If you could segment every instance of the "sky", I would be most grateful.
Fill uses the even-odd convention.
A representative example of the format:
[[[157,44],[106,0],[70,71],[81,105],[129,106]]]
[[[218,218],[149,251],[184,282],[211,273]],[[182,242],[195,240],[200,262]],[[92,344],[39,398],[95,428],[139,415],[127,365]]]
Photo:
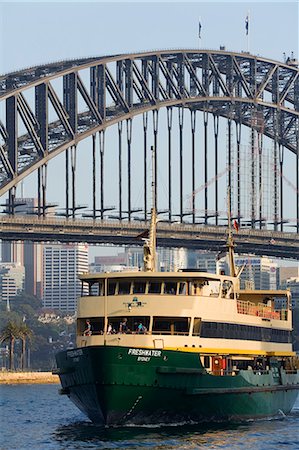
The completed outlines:
[[[30,2],[0,1],[0,70],[1,74],[31,66],[67,59],[160,49],[185,49],[194,48],[219,49],[220,44],[228,50],[237,51],[249,50],[253,54],[281,61],[292,52],[298,59],[298,2],[261,1],[251,2],[245,1],[227,2],[223,1],[163,2],[156,1],[108,2],[95,1],[91,2],[69,1],[65,2],[55,1],[48,2],[38,1]],[[60,195],[55,186],[49,188],[50,200],[54,201]],[[245,20],[249,15],[249,37],[246,36]],[[31,193],[30,178],[26,184],[27,195]],[[197,37],[199,20],[201,24],[201,40]],[[52,171],[59,173],[59,168],[53,163]]]
[[[245,33],[245,18],[249,13],[249,50],[253,53],[282,61],[284,51],[288,55],[293,51],[298,54],[298,2],[200,2],[50,2],[11,2],[0,2],[1,38],[0,74],[32,65],[69,58],[132,52],[155,49],[182,48],[201,48],[218,49],[220,45],[225,45],[227,49],[236,51],[247,50],[247,39]],[[202,27],[200,42],[198,38],[198,23],[200,19]]]

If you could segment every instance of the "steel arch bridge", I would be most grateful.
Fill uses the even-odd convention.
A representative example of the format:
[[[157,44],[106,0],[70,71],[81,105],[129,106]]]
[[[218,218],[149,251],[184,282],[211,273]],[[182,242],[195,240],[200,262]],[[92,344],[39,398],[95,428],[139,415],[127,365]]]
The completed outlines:
[[[104,134],[107,127],[117,124],[120,135],[124,120],[127,125],[128,158],[127,183],[127,213],[130,222],[133,210],[131,199],[131,130],[133,117],[139,115],[143,116],[144,140],[145,149],[147,145],[148,112],[153,111],[153,139],[156,146],[158,133],[158,113],[161,108],[167,108],[168,132],[172,125],[172,108],[177,107],[179,111],[180,149],[179,172],[179,218],[182,223],[186,212],[183,207],[183,111],[189,108],[191,116],[192,146],[192,192],[196,192],[194,160],[194,137],[197,111],[202,111],[204,124],[204,222],[208,225],[209,213],[209,184],[207,163],[209,155],[207,140],[208,116],[213,115],[215,142],[215,191],[214,196],[215,222],[217,226],[219,212],[218,203],[217,162],[219,117],[227,120],[228,132],[228,185],[232,183],[232,123],[236,126],[237,161],[240,157],[241,126],[247,127],[259,137],[266,136],[274,141],[274,230],[283,230],[283,190],[285,149],[294,155],[294,164],[296,184],[294,196],[296,232],[299,232],[299,75],[298,64],[292,58],[283,63],[243,53],[201,50],[163,50],[151,52],[126,54],[65,61],[29,68],[0,77],[0,100],[4,105],[4,119],[0,123],[0,197],[9,192],[9,213],[13,216],[15,209],[15,189],[18,183],[34,171],[38,170],[38,214],[46,216],[47,163],[62,152],[66,152],[66,167],[71,166],[72,179],[70,183],[66,170],[66,216],[74,218],[77,206],[75,193],[76,145],[91,135],[93,139],[93,218],[103,217],[106,210],[104,194],[103,173]],[[99,132],[101,175],[100,210],[96,205],[95,141]],[[240,223],[242,218],[240,164],[236,164],[236,218]],[[124,176],[121,172],[121,148],[119,154],[119,219],[122,220],[124,207],[122,185]],[[262,204],[257,207],[252,204],[251,227],[262,226]],[[170,169],[171,163],[169,154],[169,184],[168,188],[169,206],[169,220],[172,220],[172,183]],[[144,219],[147,219],[148,194],[146,169],[144,167]],[[257,186],[253,186],[252,197],[258,196],[262,181],[260,166]],[[192,222],[196,223],[194,195],[190,207]],[[55,120],[51,120],[49,113],[50,107],[55,113]]]

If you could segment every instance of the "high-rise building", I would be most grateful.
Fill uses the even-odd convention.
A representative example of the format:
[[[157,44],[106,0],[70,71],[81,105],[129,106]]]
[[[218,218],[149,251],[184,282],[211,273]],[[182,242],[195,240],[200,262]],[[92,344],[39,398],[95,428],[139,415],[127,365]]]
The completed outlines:
[[[2,262],[16,263],[25,267],[25,275],[24,290],[27,294],[34,295],[41,299],[43,290],[42,281],[42,244],[30,242],[25,242],[3,241],[2,244]],[[38,203],[36,198],[15,198],[15,214],[19,213],[26,214],[34,214],[36,210]]]
[[[281,289],[288,289],[291,291],[292,299],[292,307],[295,308],[299,308],[299,277],[290,277],[292,278],[284,279],[280,286]],[[282,306],[286,307],[286,304]]]
[[[242,257],[236,256],[235,261],[236,266],[240,268],[245,264],[245,267],[241,275],[240,280],[241,287],[242,289],[250,287],[256,289],[277,289],[278,285],[278,271],[277,264],[270,259],[266,257],[246,256]]]
[[[0,263],[0,286],[1,300],[5,302],[9,308],[10,301],[18,294],[23,290],[24,284],[25,270],[23,266],[17,263]]]
[[[43,283],[44,287],[43,300],[43,306],[46,308],[70,312],[76,311],[77,299],[81,294],[81,283],[77,276],[88,271],[88,246],[81,244],[69,244],[67,245],[44,245],[43,256]]]
[[[217,254],[212,252],[198,252],[196,255],[196,268],[201,272],[216,273],[216,262]]]

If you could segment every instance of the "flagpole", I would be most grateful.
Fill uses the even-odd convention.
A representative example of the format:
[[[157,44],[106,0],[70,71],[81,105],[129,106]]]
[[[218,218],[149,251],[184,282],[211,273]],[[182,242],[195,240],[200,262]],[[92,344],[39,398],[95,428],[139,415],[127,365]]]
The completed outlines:
[[[247,51],[249,54],[250,50],[250,11],[248,11],[247,16]]]

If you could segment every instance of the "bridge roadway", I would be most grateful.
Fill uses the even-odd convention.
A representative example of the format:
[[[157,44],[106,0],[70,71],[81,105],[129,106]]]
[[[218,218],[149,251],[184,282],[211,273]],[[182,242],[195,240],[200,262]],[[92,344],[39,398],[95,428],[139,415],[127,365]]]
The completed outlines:
[[[82,242],[90,244],[102,244],[140,246],[143,242],[139,235],[149,228],[149,223],[145,222],[102,220],[61,218],[49,217],[41,218],[29,216],[15,217],[2,217],[0,223],[0,239],[5,240],[21,240],[37,242],[54,242],[59,243]],[[196,225],[185,223],[174,223],[158,222],[157,227],[157,245],[161,247],[197,249],[216,251],[224,251],[226,240],[226,226],[212,226]],[[244,229],[235,234],[235,241],[238,253],[247,254],[263,255],[271,257],[299,260],[299,234],[266,230]]]

